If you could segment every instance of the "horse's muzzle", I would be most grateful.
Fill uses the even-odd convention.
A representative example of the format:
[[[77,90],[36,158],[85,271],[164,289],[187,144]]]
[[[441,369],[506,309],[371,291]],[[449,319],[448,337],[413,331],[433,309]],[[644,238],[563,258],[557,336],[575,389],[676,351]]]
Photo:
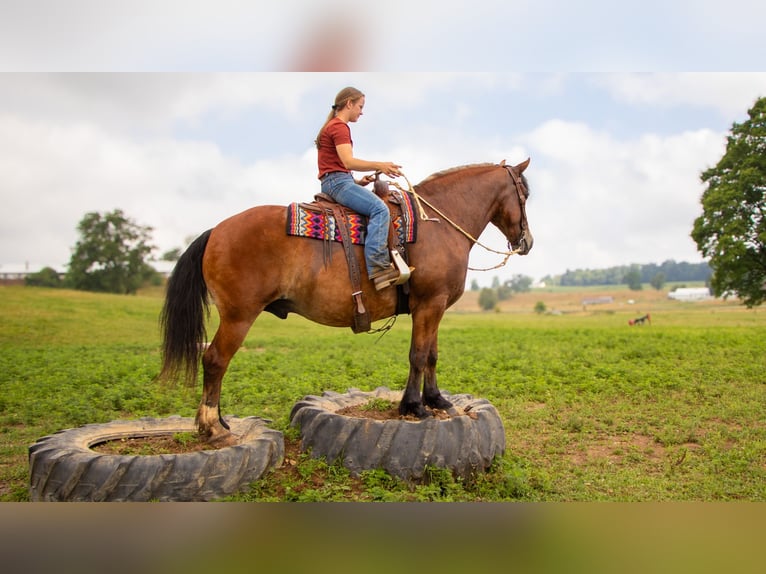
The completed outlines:
[[[527,255],[532,248],[534,241],[532,234],[528,230],[524,230],[519,240],[518,245],[516,248],[519,255]]]

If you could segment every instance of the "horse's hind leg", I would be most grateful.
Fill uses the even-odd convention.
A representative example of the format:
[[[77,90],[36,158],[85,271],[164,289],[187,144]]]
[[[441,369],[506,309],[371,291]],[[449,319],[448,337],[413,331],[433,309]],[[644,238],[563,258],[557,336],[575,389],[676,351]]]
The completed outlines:
[[[222,381],[231,359],[240,347],[255,319],[248,320],[230,321],[221,316],[221,323],[209,347],[203,356],[203,392],[196,418],[196,423],[200,434],[209,443],[218,447],[233,445],[237,443],[237,437],[231,433],[220,412],[220,401]]]

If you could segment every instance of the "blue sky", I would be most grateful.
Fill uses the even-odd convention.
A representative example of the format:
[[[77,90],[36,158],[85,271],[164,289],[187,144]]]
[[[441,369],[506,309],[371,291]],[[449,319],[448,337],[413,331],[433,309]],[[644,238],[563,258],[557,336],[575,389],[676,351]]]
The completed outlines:
[[[338,89],[351,84],[367,93],[366,113],[353,128],[356,155],[365,159],[398,161],[412,184],[441,169],[475,162],[532,160],[527,173],[533,192],[527,209],[536,244],[528,257],[512,259],[503,270],[468,275],[483,284],[520,273],[538,278],[572,269],[675,260],[702,261],[689,235],[703,189],[698,175],[720,159],[731,123],[743,121],[756,98],[766,96],[766,74],[761,72],[765,45],[754,29],[766,10],[735,0],[723,8],[712,2],[644,3],[582,3],[578,13],[550,2],[472,2],[473,36],[469,35],[459,8],[430,12],[431,3],[377,5],[319,2],[333,18],[332,24],[294,0],[278,8],[226,0],[212,13],[207,3],[135,3],[132,10],[104,11],[101,3],[77,0],[78,11],[57,12],[54,3],[44,24],[24,3],[13,0],[0,7],[0,151],[0,190],[5,208],[0,212],[0,268],[22,264],[65,266],[76,239],[76,225],[86,212],[122,209],[137,222],[154,227],[158,253],[177,247],[222,219],[253,205],[307,200],[316,192],[314,138]],[[367,40],[361,67],[397,72],[278,73],[311,44],[311,31],[333,29],[348,21],[361,24],[353,30]],[[473,248],[472,266],[495,265],[497,257]],[[501,249],[505,241],[490,228],[481,240]],[[347,63],[347,45],[333,46],[339,67]],[[352,41],[354,33],[332,37]],[[655,20],[661,5],[665,19]]]

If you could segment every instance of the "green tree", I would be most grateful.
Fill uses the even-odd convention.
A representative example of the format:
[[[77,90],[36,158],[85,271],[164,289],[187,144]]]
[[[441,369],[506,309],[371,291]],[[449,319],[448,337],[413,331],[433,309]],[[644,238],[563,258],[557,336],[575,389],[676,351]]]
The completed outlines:
[[[61,287],[62,282],[58,272],[54,269],[50,267],[45,267],[38,272],[28,275],[25,279],[25,285],[29,286],[46,287]]]
[[[79,239],[73,249],[68,268],[67,281],[71,287],[82,290],[128,294],[134,294],[141,285],[155,274],[154,269],[146,262],[155,247],[149,244],[152,228],[139,225],[125,215],[121,210],[117,210],[102,214],[95,212],[87,213],[78,225]]]
[[[512,278],[506,281],[503,285],[510,288],[513,292],[517,293],[521,293],[530,291],[533,280],[531,277],[520,274],[517,274]]]
[[[481,309],[486,310],[491,310],[496,307],[498,301],[497,290],[489,288],[483,288],[479,294],[478,302]]]
[[[180,257],[182,253],[182,249],[177,247],[167,251],[163,253],[159,260],[163,261],[172,262],[177,261]]]
[[[691,235],[703,256],[709,259],[713,272],[710,283],[715,295],[734,293],[750,308],[761,304],[766,297],[766,201],[764,194],[766,187],[766,98],[760,98],[748,112],[749,119],[741,123],[734,123],[727,139],[726,151],[716,166],[703,172],[700,179],[708,185],[701,198],[703,212],[695,221]]]
[[[661,290],[664,285],[666,281],[665,273],[661,272],[657,272],[650,281],[651,286],[657,290]]]
[[[642,290],[641,275],[641,271],[636,267],[632,267],[624,276],[623,282],[626,283],[631,290]]]
[[[509,299],[513,296],[513,291],[510,285],[506,282],[499,286],[495,290],[496,294],[499,301],[504,301]]]

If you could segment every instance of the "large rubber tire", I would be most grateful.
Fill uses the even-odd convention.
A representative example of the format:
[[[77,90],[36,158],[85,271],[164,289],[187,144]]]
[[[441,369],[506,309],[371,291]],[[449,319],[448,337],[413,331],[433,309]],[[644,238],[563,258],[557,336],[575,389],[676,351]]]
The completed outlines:
[[[284,458],[284,440],[281,432],[267,428],[265,420],[257,417],[238,418],[230,416],[226,419],[233,433],[241,437],[240,444],[216,450],[208,450],[179,454],[141,455],[116,455],[99,453],[91,449],[93,445],[123,438],[135,438],[196,431],[193,419],[175,416],[163,419],[146,418],[89,425],[56,433],[42,438],[29,447],[30,479],[30,496],[33,501],[207,501],[235,493],[261,477],[267,469],[281,465]]]
[[[477,399],[468,394],[453,395],[442,393],[456,408],[466,414],[445,419],[433,417],[418,421],[400,419],[378,420],[345,416],[336,412],[345,407],[366,403],[375,397],[397,402],[401,400],[402,394],[380,386],[373,392],[364,392],[353,389],[344,394],[327,391],[321,396],[307,396],[293,407],[290,417],[291,425],[300,427],[302,449],[317,458],[324,457],[330,464],[339,458],[354,476],[365,470],[380,468],[399,478],[416,481],[423,478],[427,466],[451,469],[456,476],[466,477],[489,468],[494,458],[503,454],[505,449],[505,434],[503,424],[495,407],[485,399]]]

